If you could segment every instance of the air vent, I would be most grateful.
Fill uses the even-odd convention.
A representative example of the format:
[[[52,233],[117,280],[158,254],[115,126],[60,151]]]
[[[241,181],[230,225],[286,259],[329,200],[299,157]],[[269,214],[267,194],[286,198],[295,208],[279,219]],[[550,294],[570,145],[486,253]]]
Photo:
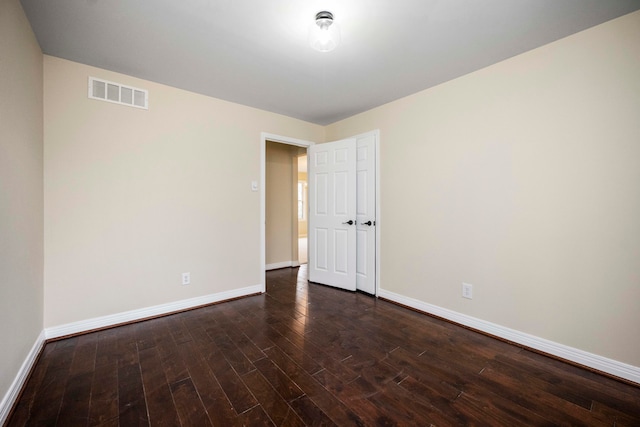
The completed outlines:
[[[126,105],[137,108],[148,109],[148,91],[146,90],[123,85],[116,83],[92,77],[89,77],[88,90],[88,97],[92,99],[100,100],[118,104]]]

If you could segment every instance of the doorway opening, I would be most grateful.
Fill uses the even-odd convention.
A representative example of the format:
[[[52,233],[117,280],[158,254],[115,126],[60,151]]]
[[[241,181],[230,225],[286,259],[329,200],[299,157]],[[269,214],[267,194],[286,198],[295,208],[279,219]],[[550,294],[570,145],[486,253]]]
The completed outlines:
[[[266,133],[261,133],[260,160],[261,167],[260,186],[260,235],[262,292],[266,292],[266,271],[277,268],[292,267],[297,267],[300,263],[298,228],[299,228],[298,215],[298,177],[297,173],[298,165],[298,157],[302,156],[306,157],[306,149],[314,144],[313,142]],[[267,160],[267,147],[279,149],[290,153],[289,158],[290,170],[284,173],[289,179],[288,201],[279,208],[288,209],[288,225],[280,225],[280,230],[286,230],[282,233],[275,232],[281,243],[288,246],[280,255],[274,256],[273,246],[274,222],[277,218],[271,209],[268,213],[267,204],[271,207],[278,206],[277,202],[266,203],[269,196],[269,181],[267,177],[267,171],[269,167]],[[269,250],[267,250],[267,243],[269,243]],[[288,254],[288,259],[284,254]]]
[[[302,263],[306,263],[306,235],[307,213],[306,172],[299,173],[299,164],[306,165],[306,148],[270,141],[266,142],[266,224],[266,270],[298,266]]]

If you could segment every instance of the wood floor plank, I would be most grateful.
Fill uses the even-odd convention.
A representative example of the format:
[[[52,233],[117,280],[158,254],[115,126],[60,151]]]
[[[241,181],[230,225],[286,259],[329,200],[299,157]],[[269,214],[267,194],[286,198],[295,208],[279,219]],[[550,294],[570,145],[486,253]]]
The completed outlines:
[[[238,414],[233,408],[231,403],[211,370],[204,360],[190,365],[189,370],[191,378],[211,422],[215,426],[230,426],[239,425]]]
[[[534,387],[522,387],[522,380],[504,374],[488,366],[482,373],[478,375],[475,381],[471,382],[464,387],[465,394],[471,394],[475,397],[486,396],[485,390],[491,390],[491,396],[498,395],[508,400],[519,407],[538,414],[552,423],[557,423],[564,420],[574,426],[597,426],[611,424],[602,421],[590,413],[590,409],[586,409],[573,403]]]
[[[430,415],[433,419],[436,425],[465,425],[469,421],[461,412],[454,408],[453,403],[462,393],[458,393],[453,397],[442,394],[439,390],[435,390],[428,385],[418,381],[410,375],[397,384],[408,393],[407,400],[421,402],[422,404],[434,408]]]
[[[335,396],[322,386],[318,380],[307,372],[276,346],[267,350],[269,359],[276,365],[294,382],[304,391],[306,395],[336,423],[340,425],[354,425],[359,426],[364,425],[364,421],[354,412]]]
[[[252,362],[264,358],[265,356],[264,352],[256,345],[252,341],[248,336],[234,325],[226,330],[228,336],[249,361]]]
[[[235,411],[240,414],[257,405],[258,403],[254,396],[249,391],[239,375],[235,372],[231,366],[226,360],[220,352],[213,352],[207,355],[207,362],[209,367],[214,374],[217,380]]]
[[[499,426],[528,427],[532,426],[545,427],[555,427],[556,425],[544,419],[538,419],[537,422],[531,422],[531,420],[518,414],[514,415],[497,408],[494,401],[479,401],[464,393],[452,404],[465,418],[464,423],[459,425],[478,426]]]
[[[303,421],[298,416],[293,409],[286,401],[273,387],[264,377],[259,371],[255,370],[243,375],[243,379],[245,383],[269,416],[275,425],[281,426],[285,425],[293,427],[297,426],[301,427],[305,425]]]
[[[298,427],[310,425],[366,426],[443,426],[533,426],[560,425],[583,426],[640,426],[640,388],[529,351],[361,293],[351,293],[307,282],[305,266],[267,272],[267,293],[45,344],[10,418],[7,426],[57,425],[117,426],[154,425],[273,426]]]
[[[51,358],[50,362],[38,391],[33,398],[32,410],[27,424],[36,425],[56,425],[61,406],[65,388],[68,380],[72,358],[78,338],[76,337],[65,340],[58,341],[53,344],[54,350],[51,354]]]
[[[170,333],[176,345],[179,346],[179,345],[187,342],[192,341],[192,337],[187,327],[185,327],[183,320],[184,319],[189,316],[190,312],[183,313],[178,313],[168,317],[170,325],[169,329]]]
[[[411,398],[411,395],[404,389],[394,383],[390,383],[383,391],[372,396],[368,399],[376,406],[384,406],[386,412],[400,425],[407,425],[426,426],[439,424],[442,425],[447,425],[451,424],[451,420],[446,418],[436,409],[433,406]]]
[[[395,425],[398,423],[393,419],[393,414],[388,411],[384,405],[380,406],[373,403],[368,399],[380,392],[377,388],[360,377],[348,383],[344,382],[326,370],[315,373],[314,378],[325,388],[351,409],[367,425]]]
[[[118,421],[119,413],[118,400],[118,362],[114,358],[109,361],[104,361],[97,365],[93,375],[92,383],[88,425],[93,426],[103,425],[113,420]],[[115,341],[108,341],[106,344],[115,348]],[[99,345],[99,350],[107,348]]]
[[[127,364],[118,368],[118,395],[119,413],[120,423],[130,426],[136,426],[149,425],[148,415],[146,401],[144,395],[144,391],[139,364]]]
[[[70,369],[70,375],[77,375],[94,371],[96,362],[97,347],[99,340],[99,336],[95,333],[91,333],[79,337],[77,345],[75,349]]]
[[[90,371],[73,375],[69,377],[65,390],[57,422],[58,424],[68,426],[84,426],[88,425],[91,391],[93,372]]]
[[[271,420],[268,415],[261,406],[257,405],[239,416],[240,425],[249,427],[250,426],[259,426],[263,427],[276,426]]]
[[[600,416],[607,420],[613,420],[616,426],[640,426],[640,406],[635,410],[628,412],[623,412],[594,400],[594,403],[591,409],[592,413],[596,416]]]
[[[145,392],[146,402],[149,415],[149,426],[165,426],[167,427],[180,425],[180,423],[171,391],[168,386],[161,387],[149,392]]]
[[[116,358],[120,367],[136,364],[139,362],[138,357],[137,344],[136,339],[137,329],[143,326],[140,324],[130,324],[128,325],[121,326],[122,329],[118,331],[116,343]]]
[[[175,383],[171,384],[171,391],[182,426],[212,426],[206,410],[190,378],[186,378]]]
[[[506,363],[504,358],[500,358],[499,360],[495,360],[490,363],[490,368],[503,374],[515,378],[526,381],[533,388],[546,391],[566,401],[571,402],[586,409],[590,409],[594,401],[583,394],[580,388],[570,386],[554,381],[549,381],[549,377],[541,376],[537,375],[524,365],[517,366],[516,364]]]
[[[305,345],[304,340],[295,343],[281,334],[270,325],[267,329],[268,338],[279,348],[291,357],[308,372],[312,374],[323,368],[317,360],[316,361],[315,355],[312,355],[305,351]]]
[[[179,381],[188,377],[188,371],[183,360],[179,354],[178,348],[169,332],[171,325],[168,318],[159,318],[159,327],[154,328],[152,332],[154,339],[168,383],[170,384]]]
[[[170,386],[169,387],[158,350],[155,346],[145,345],[143,350],[139,351],[140,366],[144,391],[149,417],[149,422],[151,426],[172,426],[179,425],[179,420]],[[153,342],[152,338],[148,342]]]
[[[510,357],[518,358],[519,362],[529,366],[535,375],[561,387],[580,391],[580,395],[588,399],[599,402],[623,412],[640,414],[640,394],[637,387],[621,383],[614,380],[584,369],[528,351],[524,350]],[[506,359],[502,356],[496,356],[501,361]]]
[[[304,393],[297,385],[297,384],[290,379],[278,366],[268,359],[262,359],[255,362],[256,367],[276,391],[287,402],[300,398]]]
[[[312,375],[322,369],[326,369],[347,382],[356,378],[358,374],[341,362],[337,355],[331,353],[331,349],[322,348],[314,343],[307,333],[303,336],[294,336],[290,335],[288,339],[294,347],[283,345],[277,346],[295,360],[308,372]],[[315,362],[308,362],[310,358]],[[300,354],[304,355],[301,358]]]
[[[226,359],[236,372],[240,375],[255,370],[254,366],[251,362],[227,335],[225,331],[219,331],[207,330],[208,333],[212,341],[224,355]]]
[[[119,328],[113,328],[107,330],[96,332],[98,339],[95,363],[96,371],[100,366],[107,365],[111,365],[114,363],[118,363],[117,345]]]
[[[416,379],[425,389],[429,389],[431,393],[438,395],[450,400],[455,399],[462,391],[461,387],[457,387],[448,382],[444,375],[437,375],[441,372],[435,370],[418,355],[412,354],[402,348],[398,348],[389,354],[385,361],[387,363],[404,369],[411,377]]]
[[[55,346],[52,342],[44,346],[40,355],[34,366],[30,376],[19,399],[14,408],[12,416],[12,422],[16,425],[26,425],[30,417],[35,398],[45,376],[49,364],[52,358],[51,355]]]
[[[322,427],[337,426],[318,406],[305,395],[294,400],[290,403],[298,415],[304,422],[306,426]]]
[[[267,323],[253,323],[243,317],[241,317],[239,322],[235,325],[250,339],[252,343],[256,346],[262,351],[275,345],[269,338],[266,333]]]

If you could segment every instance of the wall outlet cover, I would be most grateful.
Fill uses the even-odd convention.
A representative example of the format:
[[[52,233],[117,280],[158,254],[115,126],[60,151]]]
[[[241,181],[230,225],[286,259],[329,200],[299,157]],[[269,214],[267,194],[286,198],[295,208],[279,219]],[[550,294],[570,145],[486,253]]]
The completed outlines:
[[[462,286],[462,296],[463,298],[472,299],[473,297],[473,287],[472,285],[467,283],[463,283]]]

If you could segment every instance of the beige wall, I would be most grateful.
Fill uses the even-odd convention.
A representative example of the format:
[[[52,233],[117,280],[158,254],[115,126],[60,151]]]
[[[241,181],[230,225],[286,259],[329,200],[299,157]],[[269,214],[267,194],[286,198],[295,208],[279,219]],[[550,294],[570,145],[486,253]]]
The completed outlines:
[[[294,183],[297,172],[296,156],[300,148],[293,146],[267,141],[266,148],[266,193],[265,202],[266,226],[265,230],[266,242],[266,265],[297,261],[297,245],[294,245],[294,212],[295,202],[294,195],[296,190]]]
[[[260,192],[251,192],[251,181],[260,177],[260,132],[267,132],[308,140],[322,140],[325,134],[322,127],[286,117],[52,57],[44,56],[45,182],[45,301],[44,322],[47,327],[260,284],[262,280],[259,240]],[[89,75],[149,90],[150,109],[146,111],[87,98],[87,80]],[[191,272],[191,286],[180,286],[181,272]]]
[[[5,395],[43,327],[43,175],[42,54],[18,0],[1,0],[0,5],[0,325],[0,340],[2,347],[0,354],[0,400]]]
[[[378,128],[381,132],[381,288],[445,308],[640,367],[640,306],[640,12],[636,12],[433,88],[326,127],[327,140],[335,140]],[[461,282],[474,284],[474,300],[461,299]]]

